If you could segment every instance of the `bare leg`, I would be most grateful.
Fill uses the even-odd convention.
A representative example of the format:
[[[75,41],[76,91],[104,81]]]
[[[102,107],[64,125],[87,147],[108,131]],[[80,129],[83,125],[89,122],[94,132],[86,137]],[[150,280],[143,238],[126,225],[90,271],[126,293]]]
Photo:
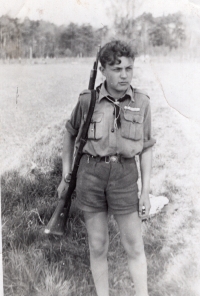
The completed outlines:
[[[136,212],[130,214],[124,215],[116,215],[115,217],[118,224],[120,230],[121,240],[127,254],[128,258],[128,263],[131,276],[134,283],[136,294],[138,296],[148,296],[147,281],[147,270],[146,257],[145,257],[143,241],[141,231],[141,220]]]
[[[90,261],[92,273],[97,293],[98,296],[109,296],[108,275],[108,269],[107,256],[109,240],[108,233],[107,217],[107,213],[103,212],[97,213],[92,213],[84,212],[84,216],[87,230],[88,234],[90,253]]]

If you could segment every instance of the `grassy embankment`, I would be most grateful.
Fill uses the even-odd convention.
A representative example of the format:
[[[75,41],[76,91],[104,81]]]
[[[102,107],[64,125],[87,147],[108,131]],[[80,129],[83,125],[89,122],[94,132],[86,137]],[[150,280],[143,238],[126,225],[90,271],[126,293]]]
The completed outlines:
[[[87,85],[87,78],[83,77],[87,71],[89,76],[89,68],[84,62],[80,73],[80,64],[69,64],[63,65],[28,66],[22,72],[18,80],[19,90],[22,89],[18,101],[18,110],[13,102],[9,101],[10,117],[14,113],[14,126],[10,123],[10,134],[21,143],[24,151],[16,169],[11,169],[11,160],[6,162],[7,168],[2,175],[2,213],[3,235],[4,283],[5,296],[20,295],[38,296],[53,295],[57,296],[72,295],[95,295],[94,287],[89,266],[89,256],[87,239],[82,216],[73,205],[68,226],[67,235],[63,237],[48,237],[43,232],[44,226],[48,221],[56,205],[55,192],[61,176],[61,160],[62,140],[65,118],[70,114],[75,98],[79,91]],[[197,252],[198,234],[195,227],[199,226],[199,209],[195,203],[197,197],[197,193],[194,187],[194,176],[199,172],[194,158],[190,153],[192,143],[188,136],[185,119],[169,108],[165,101],[159,84],[148,65],[143,65],[141,69],[137,66],[134,84],[145,87],[151,95],[153,122],[153,133],[157,140],[157,144],[154,149],[154,158],[152,178],[152,195],[166,195],[170,200],[170,205],[143,226],[145,246],[148,263],[150,296],[170,295],[191,296],[198,295],[197,275],[199,270]],[[114,220],[111,216],[109,220],[110,234],[109,264],[110,276],[110,289],[111,295],[133,295],[133,288],[129,277],[125,253],[121,246],[118,230]],[[15,91],[14,81],[16,76],[12,77],[8,70],[7,74],[13,87],[11,91]],[[10,141],[10,148],[11,153],[16,149]],[[23,126],[15,125],[20,120],[24,122]],[[5,94],[9,93],[9,89],[5,89]],[[197,152],[193,147],[193,156]],[[31,168],[31,162],[37,165]],[[5,142],[10,139],[8,134]]]

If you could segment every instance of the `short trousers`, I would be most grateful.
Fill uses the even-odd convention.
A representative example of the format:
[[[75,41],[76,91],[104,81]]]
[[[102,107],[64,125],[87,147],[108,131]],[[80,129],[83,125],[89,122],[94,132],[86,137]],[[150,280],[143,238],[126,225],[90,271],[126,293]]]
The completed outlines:
[[[81,159],[77,175],[76,192],[77,207],[82,210],[88,212],[110,212],[113,214],[129,214],[138,211],[139,206],[137,179],[138,181],[138,172],[135,158],[123,158],[118,162],[114,162],[106,163],[105,161],[101,161],[84,154]]]

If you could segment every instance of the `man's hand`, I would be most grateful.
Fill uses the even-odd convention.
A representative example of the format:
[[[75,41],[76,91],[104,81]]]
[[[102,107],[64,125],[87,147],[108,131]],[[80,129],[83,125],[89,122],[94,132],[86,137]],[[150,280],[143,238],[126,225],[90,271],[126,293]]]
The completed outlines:
[[[69,186],[69,183],[67,183],[63,180],[65,179],[62,179],[59,185],[57,190],[59,199],[62,198],[62,193],[65,191],[66,192]]]
[[[149,196],[149,194],[146,194],[142,193],[139,201],[139,216],[142,220],[143,221],[147,220],[148,219],[151,206]]]

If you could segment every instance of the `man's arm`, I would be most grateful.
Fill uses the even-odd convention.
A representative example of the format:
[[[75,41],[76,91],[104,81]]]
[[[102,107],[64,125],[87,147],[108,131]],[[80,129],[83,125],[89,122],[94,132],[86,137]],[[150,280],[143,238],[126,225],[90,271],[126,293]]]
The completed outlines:
[[[139,204],[139,216],[143,219],[149,218],[148,217],[151,205],[150,204],[149,196],[150,184],[150,179],[152,164],[152,147],[150,147],[146,149],[140,154],[140,162],[141,178],[142,186],[140,199]],[[142,209],[144,205],[145,209],[145,214],[142,214]]]
[[[71,135],[68,131],[68,130],[65,131],[63,147],[62,160],[62,179],[58,187],[58,196],[60,197],[61,194],[68,184],[66,183],[64,179],[66,175],[70,173],[72,169],[73,157],[75,141],[76,137]]]

